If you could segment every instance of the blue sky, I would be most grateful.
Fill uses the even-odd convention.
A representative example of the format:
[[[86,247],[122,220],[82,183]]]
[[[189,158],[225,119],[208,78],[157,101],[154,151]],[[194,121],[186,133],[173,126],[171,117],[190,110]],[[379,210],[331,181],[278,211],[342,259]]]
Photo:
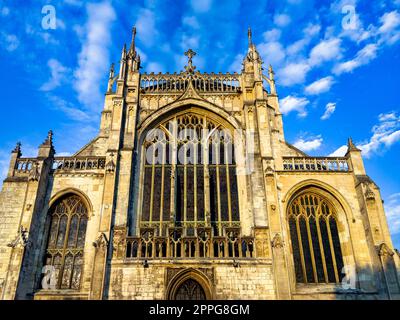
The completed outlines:
[[[367,173],[380,186],[395,244],[400,248],[400,177],[398,161],[400,153],[400,0],[373,1],[349,0],[318,1],[314,0],[246,1],[242,0],[140,1],[103,0],[97,1],[63,0],[53,1],[0,0],[0,78],[2,119],[0,129],[0,177],[4,177],[8,164],[10,152],[17,141],[23,142],[23,156],[35,156],[39,145],[44,139],[48,130],[53,129],[57,155],[71,154],[95,136],[98,129],[110,63],[118,62],[123,44],[130,41],[131,28],[135,24],[138,30],[137,43],[144,71],[167,72],[181,71],[185,63],[184,51],[192,47],[198,54],[193,60],[200,71],[240,71],[242,58],[247,48],[247,27],[252,26],[254,40],[266,66],[271,63],[276,73],[277,87],[283,113],[286,139],[311,155],[343,155],[345,142],[350,135],[363,152]],[[41,12],[46,5],[54,6],[56,17],[55,29],[47,29],[42,23],[47,11]]]

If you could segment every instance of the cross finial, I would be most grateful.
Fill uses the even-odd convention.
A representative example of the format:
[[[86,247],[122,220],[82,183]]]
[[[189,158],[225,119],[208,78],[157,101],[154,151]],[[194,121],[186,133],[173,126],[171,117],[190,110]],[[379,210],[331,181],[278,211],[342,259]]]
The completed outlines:
[[[191,63],[192,61],[192,59],[195,55],[196,57],[196,52],[195,52],[191,49],[190,49],[184,53],[186,57],[187,55],[188,59],[188,63]]]
[[[185,66],[185,70],[189,73],[193,73],[196,68],[193,64],[192,61],[193,57],[197,55],[192,49],[190,49],[183,54],[188,57],[188,64],[189,65]]]

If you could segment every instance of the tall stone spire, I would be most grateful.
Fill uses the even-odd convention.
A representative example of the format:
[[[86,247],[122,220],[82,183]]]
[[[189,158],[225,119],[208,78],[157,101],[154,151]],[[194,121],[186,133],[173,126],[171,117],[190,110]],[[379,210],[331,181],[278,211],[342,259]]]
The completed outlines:
[[[136,27],[134,26],[132,30],[132,38],[130,47],[129,52],[129,56],[131,57],[135,57],[137,53],[136,52],[135,37],[136,39]]]
[[[109,77],[107,89],[107,93],[112,93],[112,89],[114,82],[115,78],[114,80],[115,72],[115,67],[114,63],[112,63],[110,69],[109,73]]]
[[[132,30],[132,39],[129,51],[127,55],[128,68],[129,72],[138,71],[140,67],[140,58],[138,54],[137,54],[135,41],[136,37],[136,27],[134,26]],[[129,73],[128,76],[129,78]]]
[[[248,44],[249,48],[251,47],[253,43],[252,42],[252,32],[250,26],[248,29]]]
[[[254,74],[257,79],[257,80],[261,80],[262,74],[262,61],[255,45],[253,42],[252,36],[252,32],[251,28],[248,28],[248,51],[246,56],[243,62],[244,70],[246,72],[254,73]]]
[[[119,74],[118,76],[118,80],[123,80],[125,78],[126,62],[127,55],[126,44],[124,44],[121,55],[120,66]]]

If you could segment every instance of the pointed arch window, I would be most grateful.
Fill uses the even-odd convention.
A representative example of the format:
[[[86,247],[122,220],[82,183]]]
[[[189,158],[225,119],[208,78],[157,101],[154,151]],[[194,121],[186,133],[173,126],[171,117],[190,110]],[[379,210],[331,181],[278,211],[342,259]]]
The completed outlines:
[[[83,257],[84,247],[88,217],[88,209],[80,197],[75,195],[67,195],[56,202],[51,208],[49,213],[50,219],[50,228],[46,250],[45,265],[50,266],[54,266],[55,270],[56,289],[71,289],[78,290],[80,287],[83,265]]]
[[[225,227],[239,227],[239,208],[235,156],[232,130],[227,128],[210,116],[193,112],[185,112],[176,115],[163,122],[147,133],[142,150],[144,166],[143,171],[141,217],[140,226],[155,228],[159,235],[164,235],[168,226],[183,227],[186,236],[194,236],[197,227],[212,227],[214,235],[222,235]]]
[[[315,193],[309,192],[305,192],[294,199],[290,204],[288,210],[288,221],[293,254],[296,279],[297,283],[339,283],[343,277],[342,271],[343,265],[343,261],[337,223],[337,213],[333,205],[325,198]]]

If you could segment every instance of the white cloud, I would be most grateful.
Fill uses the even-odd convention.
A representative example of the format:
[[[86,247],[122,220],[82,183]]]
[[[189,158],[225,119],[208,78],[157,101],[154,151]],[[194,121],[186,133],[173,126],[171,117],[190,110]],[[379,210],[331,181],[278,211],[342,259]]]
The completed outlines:
[[[183,16],[182,23],[183,25],[188,26],[194,29],[199,29],[200,27],[200,25],[196,17],[194,16],[185,16],[184,18]]]
[[[381,45],[392,45],[397,42],[400,38],[400,31],[398,28],[400,25],[400,14],[396,11],[391,11],[393,12],[386,13],[380,18],[380,22],[382,23],[377,32],[380,37],[378,43]]]
[[[292,56],[294,56],[300,53],[309,45],[311,41],[315,36],[319,34],[321,27],[320,25],[316,24],[310,24],[305,28],[303,30],[304,37],[301,39],[288,46],[286,50],[287,51],[287,55]]]
[[[373,135],[368,142],[363,143],[357,146],[362,150],[364,156],[368,158],[375,154],[382,154],[386,150],[396,143],[400,141],[400,116],[398,116],[396,112],[391,112],[384,114],[380,114],[378,118],[379,120],[378,124],[373,127],[372,130]]]
[[[357,68],[367,64],[371,61],[377,57],[378,46],[375,44],[368,44],[356,54],[355,58],[339,64],[334,67],[333,72],[337,75],[339,75],[343,73],[347,73],[351,72]]]
[[[0,15],[4,17],[8,16],[10,12],[10,9],[7,7],[3,7],[0,12]]]
[[[306,106],[310,103],[308,102],[310,101],[305,98],[301,98],[293,96],[288,96],[286,97],[280,101],[280,109],[283,114],[288,114],[293,111],[297,112],[299,117],[304,117],[307,115]]]
[[[329,157],[342,157],[347,153],[348,147],[347,145],[343,145],[336,150],[330,154],[329,153]]]
[[[285,51],[283,47],[279,42],[275,41],[274,41],[262,43],[258,46],[258,50],[260,54],[267,63],[273,65],[279,65],[285,58]]]
[[[54,59],[50,59],[47,64],[50,70],[51,76],[51,78],[45,83],[41,86],[40,90],[45,91],[50,91],[58,87],[66,80],[66,76],[69,71],[69,69],[63,66],[58,60]]]
[[[385,13],[380,19],[380,22],[383,24],[378,28],[379,33],[387,33],[392,31],[397,28],[400,24],[400,15],[397,11],[393,11],[389,13]]]
[[[2,35],[2,36],[4,43],[5,48],[8,52],[12,52],[16,50],[19,47],[20,43],[20,42],[17,36],[13,34],[7,34],[3,32]]]
[[[400,232],[400,193],[390,195],[384,205],[390,231],[392,235],[399,234]]]
[[[190,3],[192,8],[195,12],[200,13],[208,12],[210,9],[212,5],[213,0],[191,0]]]
[[[84,122],[88,122],[92,120],[97,119],[88,115],[88,114],[74,106],[72,103],[66,101],[59,97],[52,94],[47,94],[47,96],[48,100],[52,102],[52,107],[59,110],[63,112],[71,119],[77,121]]]
[[[78,99],[88,108],[92,110],[98,110],[102,103],[103,96],[100,91],[99,83],[106,73],[109,65],[109,54],[108,47],[111,42],[111,23],[115,20],[116,16],[114,9],[108,2],[103,2],[96,4],[91,3],[87,5],[88,20],[85,26],[85,33],[86,37],[83,43],[81,51],[78,58],[78,68],[75,72],[75,81],[74,86],[78,94]]]
[[[324,114],[321,116],[321,120],[325,120],[329,119],[334,112],[335,112],[336,108],[336,103],[331,103],[331,102],[326,105]]]
[[[282,45],[279,41],[281,34],[281,30],[274,28],[263,33],[264,42],[260,43],[257,47],[260,54],[263,60],[267,63],[273,65],[279,65],[282,63],[286,56],[284,47]]]
[[[290,63],[281,69],[278,69],[277,74],[277,78],[280,84],[284,86],[290,86],[296,84],[300,84],[304,82],[308,72],[311,70],[310,66],[304,61],[296,63]]]
[[[313,66],[320,66],[323,62],[340,59],[342,54],[341,41],[339,38],[333,38],[331,39],[322,41],[311,50],[309,61],[309,64]]]
[[[334,83],[334,78],[331,76],[327,76],[329,77],[322,78],[312,83],[305,88],[305,92],[310,95],[316,95],[329,91],[331,87]]]
[[[269,42],[270,41],[275,41],[279,40],[279,39],[281,35],[281,30],[280,30],[276,28],[269,30],[263,33],[263,37],[265,41]]]
[[[290,16],[286,14],[276,14],[274,17],[274,22],[277,26],[282,27],[284,27],[290,24],[291,20]]]
[[[183,32],[181,37],[182,37],[180,45],[183,50],[187,50],[188,48],[197,49],[199,46],[200,40],[200,36],[196,35],[189,35]]]
[[[155,13],[151,10],[147,8],[143,8],[139,10],[138,16],[138,20],[136,21],[137,35],[138,38],[144,46],[149,47],[153,46],[156,42],[157,37],[158,33],[156,26],[156,18]]]
[[[297,148],[303,151],[307,152],[319,149],[322,144],[323,140],[321,136],[318,136],[314,138],[305,138],[307,139],[302,138],[298,139],[293,145]]]

